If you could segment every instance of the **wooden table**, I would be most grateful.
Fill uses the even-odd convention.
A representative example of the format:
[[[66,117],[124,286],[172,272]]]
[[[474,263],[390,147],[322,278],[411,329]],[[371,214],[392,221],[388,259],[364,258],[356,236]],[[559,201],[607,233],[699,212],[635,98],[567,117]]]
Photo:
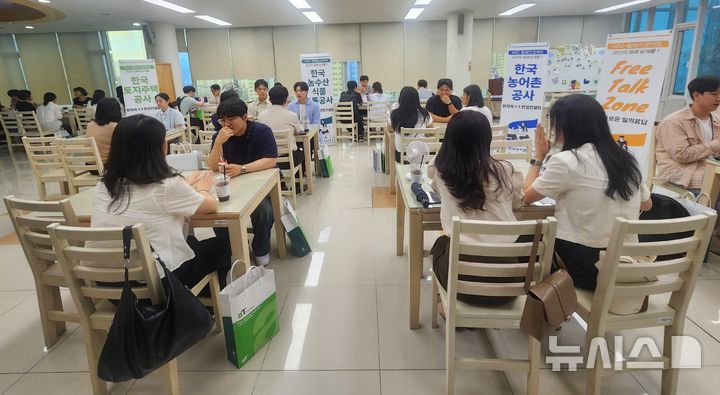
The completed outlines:
[[[391,131],[387,130],[385,136],[386,174],[389,174],[390,186],[390,194],[396,194],[396,183],[392,180],[395,180],[396,167],[395,154],[396,150],[395,145],[395,133]],[[439,130],[441,130],[443,135],[448,123],[437,122],[433,122],[433,126]]]
[[[276,234],[279,258],[285,258],[287,249],[284,230],[281,220],[281,196],[279,169],[269,169],[232,178],[229,185],[230,191],[230,201],[220,202],[216,213],[208,214],[196,214],[191,217],[191,223],[193,227],[228,227],[232,254],[237,259],[242,259],[245,263],[246,269],[250,267],[250,257],[248,241],[248,233],[245,224],[250,222],[250,216],[269,193],[272,200],[274,224]],[[74,195],[69,198],[75,212],[81,222],[89,223],[92,212],[92,206],[95,188],[91,188]]]
[[[305,174],[308,187],[308,194],[313,194],[313,181],[311,160],[311,149],[314,153],[315,161],[315,168],[318,173],[320,168],[318,152],[319,142],[316,137],[318,133],[318,127],[312,127],[306,134],[295,136],[297,141],[299,141],[303,143],[304,158],[306,169]],[[315,145],[311,144],[312,139],[315,139]]]
[[[166,131],[166,134],[165,141],[169,143],[170,142],[174,140],[179,138],[181,143],[184,143],[186,140],[186,129],[184,128],[181,128],[177,129],[173,129]]]
[[[442,231],[440,219],[440,205],[432,205],[426,209],[417,201],[411,189],[411,184],[406,175],[410,170],[410,165],[397,165],[396,183],[398,191],[396,195],[396,256],[404,255],[403,249],[404,245],[404,228],[406,212],[409,217],[409,268],[408,272],[409,286],[409,325],[411,329],[419,328],[420,290],[423,273],[424,241],[424,231]],[[554,213],[554,206],[525,206],[515,211],[516,219],[522,220],[546,218]]]
[[[710,207],[714,209],[720,192],[720,161],[713,159],[707,159],[705,162],[705,173],[701,190],[709,195],[710,199]]]

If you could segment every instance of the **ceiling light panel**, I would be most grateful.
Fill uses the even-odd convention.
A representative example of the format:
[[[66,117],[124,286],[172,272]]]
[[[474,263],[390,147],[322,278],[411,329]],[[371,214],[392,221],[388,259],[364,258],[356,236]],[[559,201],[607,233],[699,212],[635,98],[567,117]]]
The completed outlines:
[[[417,19],[424,9],[425,8],[423,8],[414,7],[409,10],[404,19],[409,20]]]
[[[307,2],[306,0],[289,0],[289,1],[295,8],[300,9],[310,9],[311,7]]]
[[[651,1],[649,0],[635,0],[629,2],[623,3],[613,6],[598,10],[594,11],[597,13],[601,13],[608,12],[628,7],[639,4],[645,3]]]
[[[196,11],[177,5],[164,0],[142,0],[145,2],[152,4],[172,10],[181,13],[195,13]]]
[[[307,12],[303,12],[303,15],[312,22],[315,23],[321,23],[325,21],[314,11],[305,11]]]
[[[213,23],[217,25],[224,26],[231,26],[232,24],[228,22],[206,15],[196,15],[195,17],[199,19],[205,20],[205,21]]]
[[[508,10],[504,12],[499,14],[499,16],[509,16],[515,14],[524,10],[532,7],[536,5],[536,3],[525,3]]]

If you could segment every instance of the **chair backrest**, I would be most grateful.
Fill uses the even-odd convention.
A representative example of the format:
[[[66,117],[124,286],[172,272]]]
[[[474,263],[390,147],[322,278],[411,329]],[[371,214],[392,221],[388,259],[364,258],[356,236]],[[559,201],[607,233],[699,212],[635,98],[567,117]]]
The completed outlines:
[[[491,156],[496,159],[503,160],[524,159],[522,160],[530,161],[532,157],[533,140],[529,139],[525,139],[521,140],[495,140],[491,141]]]
[[[9,111],[5,112],[0,112],[0,123],[7,137],[23,137],[23,132],[22,125],[18,117],[17,112],[13,111]]]
[[[396,147],[396,149],[401,155],[401,163],[405,163],[406,157],[407,146],[414,141],[420,141],[425,143],[428,147],[431,155],[435,155],[439,150],[441,145],[440,141],[444,135],[444,130],[440,130],[436,128],[401,128],[401,143],[400,147]]]
[[[23,137],[22,140],[29,162],[37,178],[48,172],[58,170],[64,170],[65,166],[62,153],[59,146],[57,145],[58,139],[54,137]]]
[[[495,236],[502,235],[510,238],[535,234],[538,221],[542,224],[542,237],[538,247],[534,270],[534,282],[543,278],[549,273],[554,249],[557,221],[552,217],[536,221],[486,221],[462,220],[456,215],[453,219],[451,238],[448,279],[448,299],[453,309],[457,293],[465,294],[503,297],[520,296],[525,295],[524,282],[527,271],[532,244],[532,240],[527,242],[478,242],[464,236],[475,236],[480,235]],[[489,278],[505,278],[507,282],[479,282],[459,280],[460,275],[479,276]],[[461,260],[461,255],[466,256],[483,257],[486,262],[470,262]],[[517,258],[518,263],[492,263],[499,258],[504,259]]]
[[[105,300],[118,300],[121,296],[122,288],[105,285],[101,283],[123,283],[124,277],[122,239],[122,228],[95,228],[68,226],[53,223],[48,229],[58,261],[62,266],[67,285],[70,290],[81,319],[85,324],[90,326],[90,317],[96,310],[96,303]],[[154,305],[165,300],[165,296],[146,232],[142,224],[137,224],[132,227],[132,238],[128,276],[139,283],[132,289],[138,299],[150,299]],[[103,247],[87,247],[88,242],[101,242]]]
[[[77,226],[78,220],[68,199],[55,202],[36,201],[17,198],[11,195],[5,197],[4,200],[7,211],[31,269],[34,277],[39,280],[38,276],[57,260],[52,246],[52,242],[47,231],[47,226],[54,223]]]
[[[92,120],[94,114],[93,113],[91,108],[74,108],[74,113],[77,124],[77,132],[79,136],[84,135],[88,125]]]
[[[354,102],[336,102],[334,106],[334,121],[336,122],[355,123],[354,110]]]
[[[200,143],[203,144],[212,144],[212,137],[215,135],[216,131],[198,131]]]
[[[202,120],[204,124],[204,129],[207,130],[214,130],[215,128],[213,124],[211,119],[212,115],[216,113],[216,108],[210,108],[212,109],[205,108],[203,107],[201,111],[202,111]]]
[[[52,136],[55,133],[51,132],[45,134],[38,120],[36,113],[33,111],[23,111],[21,112],[17,112],[19,122],[21,122],[23,131],[25,136],[32,137],[44,137],[48,134]]]
[[[57,139],[57,143],[60,147],[60,151],[62,154],[66,169],[69,175],[76,176],[89,171],[95,171],[99,174],[102,174],[104,167],[94,136],[88,138],[62,139]]]
[[[196,151],[200,152],[202,159],[203,164],[206,165],[211,150],[211,146],[209,143],[205,144],[188,144],[190,143],[176,144],[174,143],[170,145],[170,154],[174,154],[189,153]]]
[[[672,293],[668,304],[679,317],[684,317],[694,289],[718,215],[713,211],[709,210],[699,215],[665,220],[627,220],[623,218],[616,218],[597,278],[597,287],[592,301],[591,320],[602,319],[608,314],[613,298],[624,298]],[[640,257],[645,256],[657,256],[683,253],[682,258],[648,263],[620,263],[620,256]],[[675,234],[683,232],[693,232],[690,236],[668,241],[640,242],[632,235]],[[640,278],[657,278],[657,281],[631,282]]]
[[[506,140],[507,138],[508,133],[509,129],[507,124],[492,125],[491,123],[492,136],[492,140]]]
[[[377,124],[387,124],[389,107],[387,102],[367,102],[367,111],[368,123]]]
[[[293,164],[292,157],[293,140],[292,135],[293,132],[290,128],[285,130],[273,130],[273,135],[274,135],[278,151],[278,155],[277,162],[288,162]]]
[[[429,99],[420,99],[420,104],[422,108],[425,108],[426,106],[427,100]]]

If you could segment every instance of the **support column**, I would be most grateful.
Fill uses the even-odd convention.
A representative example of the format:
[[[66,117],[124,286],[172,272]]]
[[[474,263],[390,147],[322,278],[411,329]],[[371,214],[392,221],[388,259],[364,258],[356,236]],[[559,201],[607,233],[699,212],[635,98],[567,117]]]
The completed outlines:
[[[171,65],[176,95],[182,95],[182,89],[181,71],[179,63],[179,56],[176,29],[173,24],[161,22],[153,22],[148,25],[151,34],[154,34],[155,44],[149,46],[150,52],[156,63],[168,63]],[[151,39],[146,37],[146,42],[151,43]],[[146,35],[149,32],[145,30]]]
[[[449,15],[447,21],[447,44],[446,67],[446,76],[452,79],[454,84],[454,91],[456,95],[466,86],[471,83],[471,70],[473,35],[473,14],[470,12],[462,12]]]

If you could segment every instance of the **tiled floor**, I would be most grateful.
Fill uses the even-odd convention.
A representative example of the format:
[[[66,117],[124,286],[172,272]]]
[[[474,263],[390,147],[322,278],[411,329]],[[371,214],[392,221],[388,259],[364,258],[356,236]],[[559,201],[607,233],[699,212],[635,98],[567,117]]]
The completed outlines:
[[[276,271],[281,327],[279,334],[239,371],[226,360],[223,335],[213,334],[179,357],[180,385],[183,393],[270,395],[277,394],[419,395],[444,393],[444,328],[430,329],[429,285],[422,286],[421,329],[409,330],[407,319],[407,257],[394,256],[395,208],[373,208],[373,187],[387,186],[387,177],[371,171],[371,150],[365,145],[353,147],[338,147],[331,150],[336,172],[331,179],[316,179],[315,195],[299,197],[297,213],[314,252],[303,258],[273,259],[270,267]],[[13,230],[2,206],[0,216],[0,394],[90,394],[82,332],[73,324],[57,346],[45,352],[39,320],[32,276],[20,247],[7,234]],[[688,314],[686,332],[697,339],[703,348],[703,368],[681,371],[679,394],[717,394],[720,382],[720,259],[705,265]],[[481,331],[466,330],[457,332],[459,354],[509,357],[525,355],[526,341],[522,332],[501,330]],[[525,394],[525,378],[523,374],[495,372],[465,372],[458,375],[456,394]],[[0,195],[12,194],[37,199],[32,173],[19,149],[11,160],[4,147],[0,151]],[[659,394],[660,374],[634,371],[617,374],[604,378],[603,393],[628,395]],[[557,395],[584,394],[584,372],[553,372],[547,364],[541,372],[541,393]],[[162,379],[153,375],[145,379],[110,386],[112,394],[155,394],[163,392]],[[560,345],[583,344],[585,331],[573,320],[558,332]],[[660,331],[634,331],[634,335],[662,336]],[[374,207],[393,204],[381,204],[377,188]],[[67,306],[72,304],[68,293],[63,294]],[[426,243],[433,241],[433,235],[426,235]]]

